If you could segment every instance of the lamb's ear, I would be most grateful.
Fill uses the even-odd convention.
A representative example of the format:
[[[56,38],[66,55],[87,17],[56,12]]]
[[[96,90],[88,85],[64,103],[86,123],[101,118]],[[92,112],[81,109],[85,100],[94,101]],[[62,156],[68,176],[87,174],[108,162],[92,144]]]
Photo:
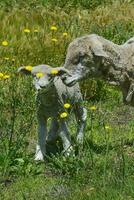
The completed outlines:
[[[108,54],[105,52],[101,46],[96,46],[98,45],[94,46],[91,48],[92,53],[96,56],[98,57],[109,58]]]
[[[30,66],[26,66],[28,67],[20,67],[17,72],[23,74],[27,75],[31,75],[32,67]]]

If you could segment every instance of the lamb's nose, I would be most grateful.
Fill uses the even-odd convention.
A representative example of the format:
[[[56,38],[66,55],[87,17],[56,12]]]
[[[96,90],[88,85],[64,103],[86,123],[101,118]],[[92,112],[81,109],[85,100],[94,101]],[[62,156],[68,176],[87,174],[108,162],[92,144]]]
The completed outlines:
[[[39,91],[44,88],[41,86],[36,86],[37,91]]]

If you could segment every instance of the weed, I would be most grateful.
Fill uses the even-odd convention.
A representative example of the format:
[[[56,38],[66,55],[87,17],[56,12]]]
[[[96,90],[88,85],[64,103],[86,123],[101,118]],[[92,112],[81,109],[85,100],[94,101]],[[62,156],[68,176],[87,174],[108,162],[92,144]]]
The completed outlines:
[[[76,146],[74,132],[76,128],[75,121],[71,118],[72,143],[76,154],[69,157],[64,157],[62,153],[51,156],[49,156],[45,163],[37,163],[33,161],[36,141],[36,127],[37,125],[35,113],[35,92],[32,86],[32,82],[31,77],[23,77],[16,74],[18,67],[23,66],[34,66],[43,63],[49,64],[54,67],[63,66],[67,48],[69,44],[74,38],[87,34],[96,33],[105,37],[119,44],[123,43],[133,35],[134,31],[134,16],[133,1],[102,1],[98,0],[92,1],[82,0],[64,1],[46,1],[42,0],[16,1],[4,0],[0,2],[0,28],[1,26],[0,37],[0,108],[1,115],[0,122],[0,187],[2,199],[74,199],[125,199],[134,199],[134,181],[133,177],[134,169],[133,165],[134,159],[133,134],[134,128],[133,109],[123,105],[120,92],[114,88],[101,81],[87,80],[81,83],[82,92],[84,97],[84,104],[88,111],[88,118],[83,149],[78,150]],[[59,142],[56,147],[58,152],[61,152],[62,147]]]

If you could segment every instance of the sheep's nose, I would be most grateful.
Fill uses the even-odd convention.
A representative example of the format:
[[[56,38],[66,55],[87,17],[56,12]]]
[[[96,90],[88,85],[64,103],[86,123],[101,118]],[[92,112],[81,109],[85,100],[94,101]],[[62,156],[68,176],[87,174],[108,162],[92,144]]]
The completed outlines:
[[[68,77],[62,77],[62,81],[65,82],[67,78]]]

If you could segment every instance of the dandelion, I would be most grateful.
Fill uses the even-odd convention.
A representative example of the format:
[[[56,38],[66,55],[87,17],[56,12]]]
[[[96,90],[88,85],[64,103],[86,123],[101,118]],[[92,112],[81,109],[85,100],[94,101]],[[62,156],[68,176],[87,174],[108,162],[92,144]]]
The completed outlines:
[[[15,62],[15,58],[12,58],[12,62]]]
[[[49,28],[53,31],[57,31],[57,27],[56,26],[52,26]]]
[[[8,61],[9,59],[9,57],[4,57],[4,60]]]
[[[28,71],[32,71],[32,66],[25,66],[25,69]]]
[[[97,108],[94,104],[94,106],[91,106],[89,109],[93,111],[97,110]]]
[[[5,75],[4,74],[3,79],[9,79],[10,77],[10,75]]]
[[[2,43],[3,46],[8,46],[8,41],[4,40]]]
[[[55,75],[58,74],[58,70],[56,69],[52,69],[51,72],[51,74]]]
[[[30,29],[24,29],[23,31],[26,33],[30,33]]]
[[[43,77],[44,75],[44,74],[39,72],[39,73],[36,74],[36,77],[39,78]]]
[[[4,74],[2,73],[0,73],[0,78],[3,78]]]
[[[63,35],[65,37],[67,37],[68,33],[66,32],[64,32]]]
[[[110,126],[106,125],[105,126],[105,130],[107,130],[107,131],[112,129]]]
[[[56,38],[52,38],[52,42],[56,43],[58,40]]]
[[[72,106],[68,103],[65,103],[64,106],[64,108],[68,109]]]
[[[40,31],[38,29],[34,29],[34,33],[38,33]]]
[[[62,118],[62,119],[67,117],[68,115],[68,113],[64,112],[60,114],[60,118]]]

